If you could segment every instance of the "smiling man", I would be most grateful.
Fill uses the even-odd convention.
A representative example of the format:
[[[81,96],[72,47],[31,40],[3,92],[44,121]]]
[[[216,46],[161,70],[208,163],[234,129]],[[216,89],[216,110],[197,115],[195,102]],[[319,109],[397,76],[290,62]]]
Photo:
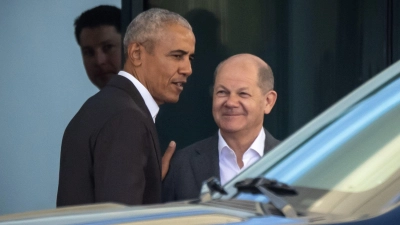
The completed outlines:
[[[75,28],[75,37],[81,49],[82,58],[87,75],[93,84],[100,89],[106,85],[112,76],[116,75],[121,68],[121,10],[117,7],[105,5],[100,5],[84,12],[76,19],[74,24]]]
[[[177,102],[185,84],[192,72],[191,63],[195,48],[195,38],[190,25],[184,18],[177,14],[163,9],[151,9],[138,15],[129,25],[124,40],[124,51],[126,55],[126,61],[123,70],[111,79],[106,86],[95,95],[87,100],[66,128],[62,142],[57,206],[73,205],[104,202],[114,202],[132,205],[158,203],[161,201],[161,182],[167,171],[170,157],[175,149],[175,142],[171,143],[162,159],[156,130],[154,122],[161,104]]]
[[[218,133],[211,137],[193,144],[175,153],[169,171],[163,183],[163,201],[185,200],[199,197],[202,182],[213,176],[220,178],[222,185],[255,162],[279,143],[263,126],[264,115],[270,113],[277,99],[277,94],[274,90],[274,78],[271,68],[262,60],[254,55],[246,54],[240,54],[231,57],[219,64],[215,71],[212,114],[219,129]]]

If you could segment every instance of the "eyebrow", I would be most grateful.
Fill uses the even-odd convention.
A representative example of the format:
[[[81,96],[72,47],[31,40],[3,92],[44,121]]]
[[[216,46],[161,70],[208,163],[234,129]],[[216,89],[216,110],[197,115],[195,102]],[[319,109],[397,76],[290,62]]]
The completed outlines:
[[[82,48],[81,46],[81,51],[89,51],[95,49],[91,46],[83,46]]]
[[[189,54],[189,52],[182,50],[174,50],[170,52],[170,54],[179,53],[185,55]],[[190,57],[194,57],[194,54],[191,54]]]
[[[242,91],[251,89],[248,87],[240,87],[242,88],[238,88],[237,91]],[[221,84],[216,85],[218,86],[213,85],[217,88],[221,88],[229,90],[227,89],[229,88],[227,88],[223,85]]]
[[[110,39],[105,39],[107,40],[102,41],[96,45],[94,46],[90,45],[86,45],[82,46],[81,44],[81,48],[92,48],[93,50],[93,47],[100,46],[107,44],[115,44],[115,43],[114,41]]]
[[[175,53],[188,54],[188,52],[187,51],[179,50],[174,50],[169,53]]]
[[[248,87],[241,87],[243,88],[239,88],[238,91],[247,91],[251,89]]]
[[[220,88],[227,89],[224,85],[220,84],[216,85],[214,84],[215,89],[216,88]]]

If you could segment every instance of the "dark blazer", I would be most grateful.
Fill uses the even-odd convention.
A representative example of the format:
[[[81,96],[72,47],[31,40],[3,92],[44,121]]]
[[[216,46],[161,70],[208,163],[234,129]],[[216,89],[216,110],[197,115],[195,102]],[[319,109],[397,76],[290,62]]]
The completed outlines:
[[[171,161],[169,171],[163,182],[163,202],[192,199],[199,197],[202,184],[204,181],[213,176],[220,179],[219,161],[218,142],[218,133],[213,136],[195,143],[175,153]],[[265,142],[264,153],[268,152],[274,147],[280,143],[280,142],[273,137],[265,128],[264,130],[266,135]]]
[[[116,74],[102,90],[87,100],[67,126],[62,141],[57,206],[61,206],[105,202],[114,202],[132,205],[139,204],[159,203],[161,199],[161,164],[159,143],[155,125],[142,97],[130,80]]]

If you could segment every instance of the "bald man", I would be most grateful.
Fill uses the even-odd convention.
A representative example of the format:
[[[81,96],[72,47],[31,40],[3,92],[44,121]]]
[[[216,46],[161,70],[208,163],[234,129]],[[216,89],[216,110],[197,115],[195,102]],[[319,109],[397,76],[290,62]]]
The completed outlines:
[[[255,162],[279,143],[263,126],[264,115],[270,113],[277,99],[277,94],[274,90],[274,79],[272,70],[262,59],[250,54],[239,54],[231,57],[219,64],[215,70],[212,113],[215,121],[219,128],[218,132],[213,136],[195,143],[181,150],[176,152],[171,162],[169,171],[163,183],[163,202],[199,198],[202,182],[213,176],[219,178],[222,185]]]

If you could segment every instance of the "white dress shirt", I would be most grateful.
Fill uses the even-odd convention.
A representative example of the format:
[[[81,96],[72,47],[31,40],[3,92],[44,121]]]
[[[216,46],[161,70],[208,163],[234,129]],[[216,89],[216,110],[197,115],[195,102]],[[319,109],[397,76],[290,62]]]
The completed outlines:
[[[219,137],[218,141],[219,161],[221,184],[223,185],[245,169],[251,165],[263,156],[264,152],[265,138],[265,133],[263,127],[259,134],[248,150],[244,153],[242,161],[243,161],[243,166],[241,169],[237,163],[237,158],[235,152],[228,146],[226,142],[223,138],[219,129],[218,133]]]
[[[132,75],[124,71],[121,71],[117,74],[124,77],[130,80],[133,84],[138,90],[144,101],[153,119],[154,124],[157,115],[159,111],[159,107],[150,93],[143,84],[142,84]]]

